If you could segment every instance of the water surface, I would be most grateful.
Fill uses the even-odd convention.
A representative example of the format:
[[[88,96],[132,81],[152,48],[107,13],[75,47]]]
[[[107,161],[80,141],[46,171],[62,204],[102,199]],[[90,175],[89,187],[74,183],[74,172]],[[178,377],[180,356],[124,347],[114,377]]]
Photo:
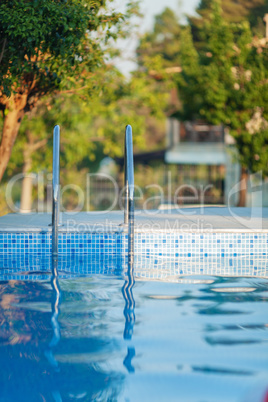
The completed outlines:
[[[261,384],[268,384],[268,278],[195,276],[180,277],[174,282],[135,280],[131,271],[125,276],[103,275],[79,276],[71,278],[51,277],[40,275],[40,280],[9,280],[0,282],[0,401],[154,401],[212,402],[219,401],[242,401]]]

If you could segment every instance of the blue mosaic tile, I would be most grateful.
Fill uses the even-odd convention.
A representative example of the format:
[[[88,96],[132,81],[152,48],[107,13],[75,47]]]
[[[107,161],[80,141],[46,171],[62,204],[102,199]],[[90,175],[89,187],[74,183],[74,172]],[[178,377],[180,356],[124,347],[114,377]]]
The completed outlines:
[[[203,233],[202,235],[197,233],[178,233],[174,232],[170,233],[158,232],[154,233],[138,232],[135,235],[135,254],[164,258],[174,258],[178,259],[186,257],[191,257],[206,258],[209,256],[216,256],[219,258],[238,258],[242,256],[261,255],[264,257],[268,255],[268,233],[258,233],[258,235],[251,233]],[[85,254],[116,255],[125,255],[128,250],[128,237],[125,233],[59,233],[59,255],[81,255]],[[42,232],[40,233],[0,233],[0,255],[13,254],[18,254],[51,255],[52,233]]]
[[[91,233],[81,234],[83,233],[73,234],[59,233],[59,239],[58,248],[59,254],[90,254],[94,253],[113,254],[121,254],[125,251],[126,245],[125,236],[120,233],[112,233],[108,235]],[[51,254],[51,247],[52,237],[51,233],[43,233],[39,234],[35,233],[31,234],[27,233],[14,233],[16,234],[2,233],[0,241],[0,254],[11,253],[22,253],[26,252],[32,254]]]
[[[122,271],[126,270],[127,263],[127,259],[120,256],[116,256],[95,254],[89,259],[87,255],[65,255],[59,256],[57,267],[60,277],[65,278],[71,277],[78,274],[83,275],[99,274],[108,275],[122,275]],[[48,255],[24,254],[15,254],[0,255],[0,280],[20,279],[39,280],[46,280],[50,278],[53,265],[52,258]],[[28,274],[24,274],[26,270]]]
[[[135,233],[135,252],[138,254],[149,254],[153,256],[160,256],[167,255],[171,257],[198,256],[202,258],[214,255],[225,258],[230,257],[238,257],[246,255],[250,255],[252,251],[256,254],[268,255],[268,250],[266,242],[268,237],[267,233],[258,234],[257,239],[255,234],[242,234],[242,242],[241,239],[241,234],[231,233],[221,233],[191,234],[187,233],[183,234],[173,233],[169,234],[161,233],[150,234],[144,233]]]

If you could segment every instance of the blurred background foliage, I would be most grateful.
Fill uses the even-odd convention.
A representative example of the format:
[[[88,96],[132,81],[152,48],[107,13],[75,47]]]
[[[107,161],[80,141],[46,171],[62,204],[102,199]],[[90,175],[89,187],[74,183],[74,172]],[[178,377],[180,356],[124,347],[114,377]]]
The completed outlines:
[[[113,64],[113,59],[119,52],[114,43],[115,39],[125,36],[134,28],[131,17],[139,15],[137,2],[130,3],[125,16],[113,16],[108,25],[105,21],[97,21],[106,33],[103,43],[98,45],[98,67],[91,70],[90,77],[85,74],[81,82],[73,75],[65,75],[60,88],[39,98],[36,104],[22,121],[12,154],[0,187],[0,214],[7,212],[4,193],[6,184],[16,173],[41,172],[50,173],[52,168],[52,131],[55,124],[61,125],[61,184],[75,183],[84,189],[86,184],[86,174],[97,172],[104,157],[123,157],[124,126],[131,123],[134,131],[134,152],[151,151],[164,148],[166,118],[170,116],[176,117],[182,121],[201,119],[211,124],[225,124],[236,141],[241,165],[253,172],[262,170],[264,176],[268,176],[268,75],[267,42],[263,18],[267,8],[266,0],[201,0],[197,8],[195,17],[188,16],[185,24],[173,10],[167,8],[156,17],[152,30],[140,35],[136,52],[137,69],[128,78],[124,77]],[[137,168],[136,182],[139,186],[154,180],[155,168]],[[73,194],[66,195],[66,204],[69,209],[77,202]],[[14,191],[18,206],[21,192],[19,186]],[[33,199],[37,197],[38,190],[33,188]],[[4,117],[0,123],[3,127]]]

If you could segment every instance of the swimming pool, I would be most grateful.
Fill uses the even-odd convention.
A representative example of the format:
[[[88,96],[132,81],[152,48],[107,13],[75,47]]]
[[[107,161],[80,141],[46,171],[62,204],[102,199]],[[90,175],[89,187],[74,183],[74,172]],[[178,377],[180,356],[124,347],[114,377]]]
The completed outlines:
[[[92,214],[78,214],[75,225],[67,226],[68,215],[63,216],[64,226],[59,229],[59,254],[57,259],[51,258],[51,232],[48,215],[11,215],[0,219],[0,401],[152,401],[213,402],[218,401],[263,402],[268,388],[268,330],[267,311],[268,289],[268,210],[264,210],[264,218],[248,219],[248,209],[235,209],[237,219],[225,208],[210,208],[201,215],[199,209],[193,209],[187,217],[173,211],[147,216],[137,213],[135,228],[135,263],[128,262],[127,237],[121,225],[123,213],[111,213],[105,221]]]
[[[258,392],[264,394],[268,376],[267,317],[268,277],[203,275],[193,274],[161,276],[161,271],[153,278],[143,277],[145,259],[136,259],[133,267],[113,257],[108,262],[95,263],[95,272],[77,271],[72,264],[58,267],[52,259],[40,270],[26,268],[16,272],[16,279],[1,276],[0,293],[0,318],[1,326],[0,361],[0,401],[7,401],[177,401],[243,401],[252,394],[255,401],[264,400]],[[57,275],[51,275],[51,267]]]

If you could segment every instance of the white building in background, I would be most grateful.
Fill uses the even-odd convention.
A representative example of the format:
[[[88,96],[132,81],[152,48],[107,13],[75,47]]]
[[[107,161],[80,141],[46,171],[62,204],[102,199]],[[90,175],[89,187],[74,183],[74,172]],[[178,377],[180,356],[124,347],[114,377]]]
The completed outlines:
[[[180,123],[177,119],[169,118],[167,122],[167,148],[164,158],[166,164],[171,165],[177,165],[178,182],[186,184],[194,184],[202,183],[203,187],[207,185],[208,191],[204,199],[205,203],[227,204],[231,206],[237,205],[239,197],[239,189],[237,185],[240,179],[240,166],[237,160],[237,152],[234,145],[234,140],[223,126],[212,126],[199,122],[192,122]],[[207,170],[207,178],[205,176]]]

